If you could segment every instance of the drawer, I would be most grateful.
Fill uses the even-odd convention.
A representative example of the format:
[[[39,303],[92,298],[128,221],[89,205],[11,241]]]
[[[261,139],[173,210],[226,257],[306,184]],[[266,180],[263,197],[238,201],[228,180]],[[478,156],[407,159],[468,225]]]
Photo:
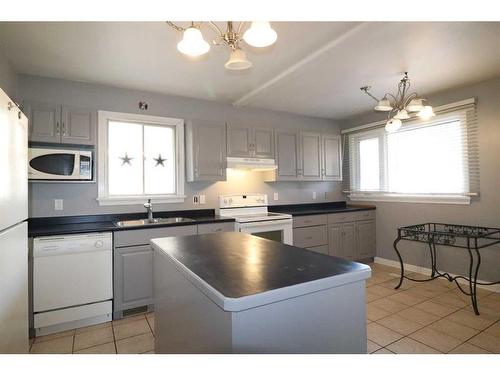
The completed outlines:
[[[309,215],[305,216],[301,216],[293,217],[293,226],[294,228],[305,227],[309,226],[326,225],[327,223],[327,215]]]
[[[293,242],[294,246],[306,248],[324,245],[328,245],[327,226],[322,224],[321,226],[317,226],[300,228],[295,228],[293,231]]]
[[[189,225],[187,226],[166,227],[160,228],[154,228],[130,230],[118,231],[114,232],[114,246],[117,247],[144,245],[149,244],[150,240],[154,238],[168,237],[188,235],[197,235],[197,225]]]
[[[307,248],[307,250],[309,250],[323,254],[327,255],[329,254],[328,249],[328,245],[322,245],[320,246],[316,246]]]
[[[333,223],[344,222],[351,222],[356,220],[356,216],[357,212],[342,212],[340,213],[329,214],[328,217],[328,222],[329,224]]]
[[[234,223],[232,222],[222,222],[224,223],[219,223],[199,224],[198,227],[198,234],[218,233],[219,232],[229,232],[234,231]]]
[[[356,212],[356,220],[371,220],[375,219],[375,210],[367,210],[365,211],[360,211]]]

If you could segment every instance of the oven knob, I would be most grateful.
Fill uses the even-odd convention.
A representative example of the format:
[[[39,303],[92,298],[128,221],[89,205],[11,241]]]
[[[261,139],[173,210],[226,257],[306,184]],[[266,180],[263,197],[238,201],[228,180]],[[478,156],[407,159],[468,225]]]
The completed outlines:
[[[94,246],[97,248],[101,248],[103,245],[103,241],[99,240],[95,242]]]

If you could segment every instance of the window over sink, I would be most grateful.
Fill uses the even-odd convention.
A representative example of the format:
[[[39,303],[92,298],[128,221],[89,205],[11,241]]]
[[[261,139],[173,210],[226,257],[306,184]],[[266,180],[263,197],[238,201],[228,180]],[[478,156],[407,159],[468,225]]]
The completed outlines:
[[[99,111],[98,150],[98,201],[100,205],[119,205],[143,203],[150,198],[160,203],[175,203],[184,201],[184,132],[182,119],[169,118],[122,113]]]

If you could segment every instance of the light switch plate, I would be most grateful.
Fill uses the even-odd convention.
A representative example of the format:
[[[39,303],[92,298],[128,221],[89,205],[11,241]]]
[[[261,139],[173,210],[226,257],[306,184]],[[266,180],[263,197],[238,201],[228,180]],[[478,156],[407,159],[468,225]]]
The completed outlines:
[[[273,198],[275,201],[279,200],[279,193],[275,192],[273,196]]]
[[[199,198],[199,203],[201,204],[205,204],[206,202],[206,200],[205,195],[200,195]]]
[[[54,199],[54,209],[59,211],[63,210],[63,199]]]

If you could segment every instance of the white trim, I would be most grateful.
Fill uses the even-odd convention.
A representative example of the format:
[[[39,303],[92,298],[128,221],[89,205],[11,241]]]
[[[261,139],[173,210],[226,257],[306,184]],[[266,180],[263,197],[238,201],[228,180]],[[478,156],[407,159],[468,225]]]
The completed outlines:
[[[110,197],[98,197],[97,200],[100,206],[119,205],[130,205],[141,204],[145,203],[145,200],[150,199],[154,200],[154,203],[181,203],[185,201],[186,195],[175,195],[151,196],[145,195],[143,196],[132,196]]]
[[[448,204],[462,205],[466,205],[470,204],[471,197],[467,195],[441,195],[437,194],[427,195],[420,194],[416,195],[406,194],[384,193],[349,193],[348,198],[352,201],[362,201],[385,202],[395,202],[418,203]]]
[[[97,172],[98,194],[97,201],[100,206],[107,205],[127,205],[144,203],[145,199],[149,198],[154,199],[156,203],[181,203],[185,201],[184,188],[185,179],[184,164],[184,120],[182,119],[154,116],[128,113],[102,111],[98,111],[98,129]],[[154,195],[126,196],[116,196],[111,197],[108,195],[107,178],[107,133],[107,125],[109,120],[129,122],[136,122],[144,124],[150,124],[175,126],[176,130],[176,195]]]
[[[405,263],[403,263],[405,270],[422,274],[428,276],[431,274],[431,270],[428,268]],[[399,261],[395,261],[386,258],[376,257],[374,259],[374,263],[376,263],[388,266],[395,267],[399,269],[400,265]],[[489,290],[500,294],[500,284],[496,285],[477,285],[478,288]],[[461,284],[468,285],[467,281],[460,279],[457,281]],[[489,281],[477,280],[477,282],[485,283]],[[448,273],[453,277],[458,276],[457,274]],[[441,272],[446,272],[444,271],[438,270]]]
[[[448,109],[459,108],[463,106],[473,104],[476,102],[475,98],[471,98],[451,103],[436,107],[434,107],[434,113],[439,114],[438,112],[448,110]],[[387,119],[382,120],[362,125],[343,130],[341,130],[341,134],[347,134],[361,130],[367,129],[383,125],[387,122]]]

